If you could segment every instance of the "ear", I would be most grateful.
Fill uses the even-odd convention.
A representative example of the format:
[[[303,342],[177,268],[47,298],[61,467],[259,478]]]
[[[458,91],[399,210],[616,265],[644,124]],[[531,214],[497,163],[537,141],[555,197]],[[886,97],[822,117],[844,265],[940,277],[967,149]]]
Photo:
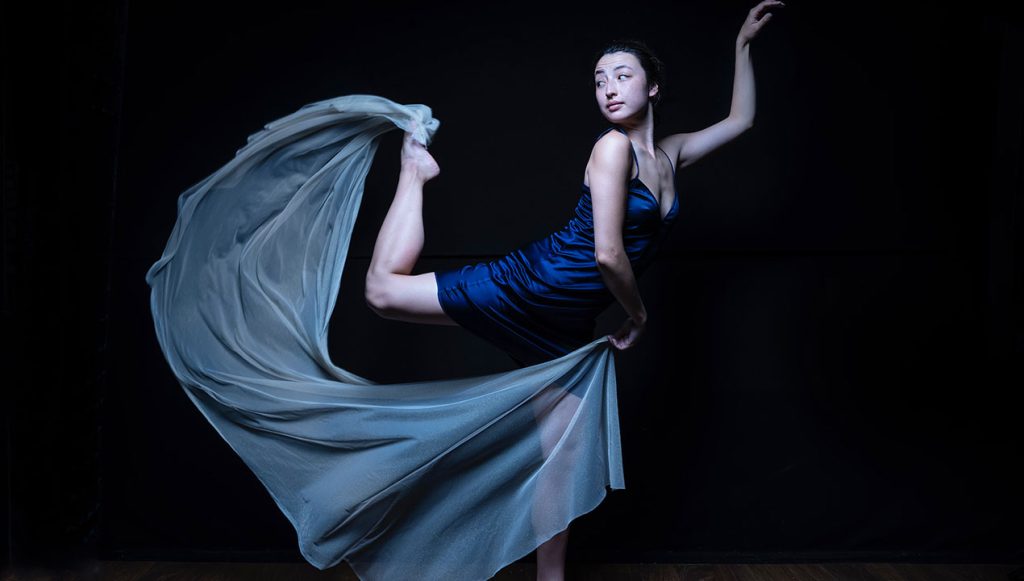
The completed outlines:
[[[654,97],[654,95],[658,93],[660,89],[659,85],[656,83],[654,84],[653,84],[649,90],[649,98]]]

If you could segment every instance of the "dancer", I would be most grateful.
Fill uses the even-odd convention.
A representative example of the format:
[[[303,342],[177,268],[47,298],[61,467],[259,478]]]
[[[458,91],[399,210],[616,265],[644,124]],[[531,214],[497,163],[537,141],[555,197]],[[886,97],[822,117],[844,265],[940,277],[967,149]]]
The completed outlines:
[[[541,241],[502,260],[413,277],[409,273],[422,245],[422,185],[439,171],[415,144],[405,143],[414,163],[406,164],[367,276],[367,302],[383,316],[439,324],[457,323],[504,348],[525,367],[481,376],[381,384],[334,365],[327,347],[328,328],[359,332],[344,315],[332,317],[369,169],[381,135],[396,128],[411,132],[415,143],[428,146],[440,123],[425,104],[400,104],[378,95],[347,95],[309,104],[253,133],[230,161],[178,196],[178,217],[162,254],[146,273],[156,337],[169,366],[190,400],[259,480],[295,530],[301,555],[320,570],[348,561],[361,580],[416,579],[479,581],[536,550],[540,578],[561,578],[569,523],[600,505],[608,490],[624,489],[613,351],[635,344],[647,320],[633,280],[648,262],[679,207],[665,163],[681,168],[747,128],[753,114],[753,87],[746,45],[766,20],[765,2],[752,11],[738,38],[735,97],[729,119],[700,132],[667,137],[652,146],[652,108],[663,83],[657,63],[642,47],[623,45],[603,52],[594,69],[598,103],[614,127],[600,136],[584,175],[584,190],[571,226],[550,238],[549,254]],[[611,296],[623,303],[631,317],[616,334],[586,343],[593,315]],[[381,353],[401,365],[402,352]],[[224,486],[216,475],[209,485]]]
[[[649,317],[635,280],[655,258],[660,243],[678,218],[679,202],[675,184],[675,169],[688,166],[740,135],[753,124],[755,108],[754,81],[748,45],[770,18],[769,9],[786,5],[779,0],[764,0],[750,10],[737,38],[734,89],[730,112],[725,119],[699,132],[670,134],[654,143],[654,110],[661,99],[665,81],[662,63],[644,43],[633,40],[614,42],[597,53],[593,67],[595,94],[601,115],[613,125],[598,136],[583,175],[583,190],[571,221],[558,231],[495,260],[447,270],[411,275],[424,243],[422,210],[424,184],[439,174],[440,168],[428,151],[407,132],[401,149],[401,171],[394,199],[380,229],[366,278],[366,301],[382,317],[395,320],[462,327],[502,348],[522,367],[565,355],[592,341],[596,317],[615,299],[621,304],[629,317],[608,340],[621,351],[633,347],[646,330]],[[579,398],[552,383],[544,397],[533,402],[538,414],[556,414],[541,442],[546,457],[579,406]],[[563,579],[568,527],[536,548],[538,580]],[[535,515],[557,499],[571,465],[545,473],[532,507]]]

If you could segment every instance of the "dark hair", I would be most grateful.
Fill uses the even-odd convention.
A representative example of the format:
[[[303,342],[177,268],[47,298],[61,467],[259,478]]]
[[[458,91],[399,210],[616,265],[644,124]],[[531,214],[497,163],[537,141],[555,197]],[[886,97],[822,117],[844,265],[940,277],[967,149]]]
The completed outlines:
[[[650,99],[655,108],[661,100],[665,85],[665,68],[663,63],[645,43],[639,40],[626,38],[614,40],[596,53],[592,61],[591,74],[595,68],[598,62],[604,55],[616,52],[627,52],[633,54],[639,61],[646,74],[649,90],[652,85],[657,84],[659,88],[658,92]]]

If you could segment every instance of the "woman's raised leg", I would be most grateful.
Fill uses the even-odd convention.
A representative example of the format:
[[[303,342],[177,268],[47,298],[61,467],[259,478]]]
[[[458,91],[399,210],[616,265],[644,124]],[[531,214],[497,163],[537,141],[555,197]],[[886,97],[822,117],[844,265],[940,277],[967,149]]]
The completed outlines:
[[[365,298],[371,309],[384,318],[412,322],[447,325],[458,325],[442,311],[437,295],[437,287],[434,271],[415,275],[410,274],[422,250],[424,239],[423,214],[423,185],[438,174],[440,170],[436,162],[423,145],[416,142],[407,131],[404,136],[401,154],[401,171],[394,199],[379,231],[366,277]]]

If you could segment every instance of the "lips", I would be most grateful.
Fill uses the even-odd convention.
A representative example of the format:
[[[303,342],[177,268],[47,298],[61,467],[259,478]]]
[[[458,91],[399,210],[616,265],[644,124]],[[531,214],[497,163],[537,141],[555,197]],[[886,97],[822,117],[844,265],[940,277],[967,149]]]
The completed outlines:
[[[624,104],[621,102],[611,102],[613,103],[609,103],[606,107],[608,110],[612,111],[616,110],[622,106]]]

